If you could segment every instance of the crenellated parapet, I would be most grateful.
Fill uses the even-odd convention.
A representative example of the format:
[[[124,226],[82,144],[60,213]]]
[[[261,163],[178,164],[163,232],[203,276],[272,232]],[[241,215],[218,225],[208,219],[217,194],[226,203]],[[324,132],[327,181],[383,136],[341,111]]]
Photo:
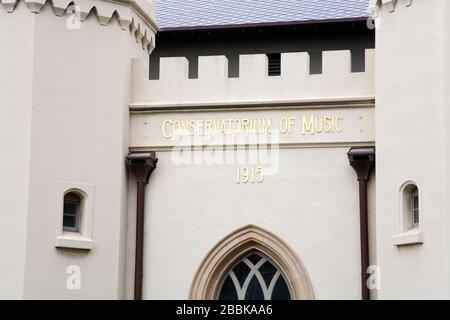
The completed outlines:
[[[113,20],[117,20],[123,30],[128,31],[144,49],[150,52],[154,49],[155,43],[155,34],[158,28],[154,20],[154,0],[54,0],[0,0],[0,11],[2,6],[8,13],[14,13],[20,2],[24,2],[32,14],[39,14],[45,5],[51,5],[55,16],[61,17],[66,16],[73,15],[75,19],[81,23],[85,21],[90,16],[95,16],[101,26],[108,26]]]
[[[189,79],[189,67],[187,59],[183,57],[162,58],[160,62],[160,80],[148,80],[148,60],[134,60],[131,109],[157,108],[161,106],[206,105],[242,104],[265,102],[282,102],[374,99],[374,61],[375,49],[368,49],[365,53],[365,70],[361,72],[351,72],[351,54],[350,50],[338,51],[323,51],[321,74],[310,74],[310,57],[307,52],[285,53],[281,54],[281,76],[268,76],[268,58],[266,54],[248,55],[240,55],[239,78],[228,78],[228,59],[224,56],[200,56],[198,62],[198,79]]]

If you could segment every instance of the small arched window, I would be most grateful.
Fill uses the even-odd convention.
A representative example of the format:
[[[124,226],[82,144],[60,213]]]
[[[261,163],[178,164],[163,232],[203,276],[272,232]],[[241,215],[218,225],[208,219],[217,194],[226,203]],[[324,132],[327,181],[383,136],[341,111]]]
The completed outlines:
[[[64,198],[63,215],[63,230],[73,232],[80,232],[81,222],[82,201],[82,197],[78,194],[74,192],[70,192],[65,194]]]
[[[419,226],[420,224],[420,213],[419,190],[415,183],[410,183],[403,187],[402,198],[403,206],[402,231],[404,232],[410,230]]]
[[[292,300],[291,291],[281,270],[268,258],[256,251],[238,261],[225,275],[219,290],[218,299],[221,300]]]

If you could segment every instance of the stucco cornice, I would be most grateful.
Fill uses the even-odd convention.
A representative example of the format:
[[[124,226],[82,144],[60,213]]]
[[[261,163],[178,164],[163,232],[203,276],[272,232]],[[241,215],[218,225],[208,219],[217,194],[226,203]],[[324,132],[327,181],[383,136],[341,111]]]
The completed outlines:
[[[380,8],[384,6],[390,11],[388,12],[394,12],[398,4],[402,3],[406,6],[411,6],[413,0],[369,0],[369,10],[373,10],[376,8]]]
[[[48,2],[53,8],[55,16],[62,16],[68,14],[75,14],[81,23],[85,21],[90,14],[96,16],[100,25],[108,26],[114,17],[118,20],[122,29],[129,31],[142,46],[146,51],[152,51],[155,45],[154,36],[158,29],[157,25],[153,19],[153,10],[154,12],[153,2],[149,0],[0,0],[1,3],[7,12],[13,13],[17,7],[17,5],[20,1],[24,2],[32,13],[39,14],[44,5]]]

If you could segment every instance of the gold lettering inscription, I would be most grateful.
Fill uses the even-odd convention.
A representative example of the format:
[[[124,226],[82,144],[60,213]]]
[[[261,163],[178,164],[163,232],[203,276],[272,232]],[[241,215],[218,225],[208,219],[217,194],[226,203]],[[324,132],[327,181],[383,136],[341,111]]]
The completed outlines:
[[[269,134],[273,132],[272,124],[273,122],[271,118],[233,118],[231,119],[217,119],[195,120],[164,120],[162,123],[162,134],[164,138],[169,139],[175,136],[196,136],[219,135],[259,134]],[[326,133],[339,133],[343,132],[343,116],[320,115],[314,114],[312,115],[304,115],[301,117],[300,132],[303,135],[312,135]],[[297,117],[285,117],[280,119],[279,124],[279,132],[282,134],[291,134],[297,131]]]
[[[237,119],[231,119],[213,120],[209,119],[205,120],[164,120],[162,124],[162,131],[163,137],[169,139],[175,136],[195,136],[218,135],[247,134],[269,134],[272,130],[270,118],[263,118],[259,119],[255,118],[249,118],[241,119],[235,118]]]
[[[337,118],[336,116],[335,125],[335,131],[339,133],[342,132],[343,132],[343,128],[339,126],[339,123],[343,121],[344,120],[343,117],[339,116]]]
[[[165,139],[166,138],[171,138],[172,134],[167,131],[168,130],[167,126],[169,126],[173,123],[172,122],[171,120],[164,120],[162,126],[162,133]]]
[[[296,119],[295,117],[289,117],[287,118],[282,118],[280,122],[280,132],[284,134],[288,134],[292,133],[293,129],[295,125]]]
[[[239,184],[249,184],[247,183],[255,184],[255,183],[259,184],[263,182],[264,180],[264,172],[262,167],[260,166],[256,166],[258,167],[247,167],[237,168],[236,171],[236,183]]]
[[[303,135],[314,135],[320,133],[339,133],[343,131],[343,129],[340,125],[343,120],[343,116],[322,116],[312,115],[308,117],[303,115],[302,119],[302,129],[301,131]]]

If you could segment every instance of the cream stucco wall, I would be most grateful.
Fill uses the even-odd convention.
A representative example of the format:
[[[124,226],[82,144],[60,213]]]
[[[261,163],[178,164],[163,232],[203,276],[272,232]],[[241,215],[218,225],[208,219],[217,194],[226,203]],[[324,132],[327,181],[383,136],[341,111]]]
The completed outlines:
[[[393,2],[383,6],[379,15],[376,44],[376,117],[377,173],[377,250],[378,260],[381,270],[381,288],[378,295],[382,299],[449,299],[449,223],[448,154],[449,150],[447,88],[449,76],[448,67],[448,35],[450,7],[447,0],[416,0],[408,7],[408,1],[398,1],[396,7],[389,7]],[[393,246],[393,237],[399,233],[400,198],[399,191],[400,184],[410,179],[416,180],[421,191],[421,225],[423,233],[423,244],[400,247]]]
[[[377,167],[369,185],[369,207],[371,263],[380,266],[381,288],[372,295],[381,299],[446,299],[450,297],[449,232],[450,171],[446,168],[450,153],[448,145],[450,137],[447,87],[450,74],[448,58],[450,25],[445,19],[450,13],[450,2],[443,0],[385,1],[378,19],[376,63],[373,50],[366,51],[366,72],[351,73],[349,51],[324,52],[323,75],[309,75],[308,55],[304,52],[283,54],[282,77],[268,78],[266,55],[245,55],[241,57],[240,79],[228,79],[225,57],[199,57],[199,79],[189,80],[186,59],[162,59],[161,80],[148,81],[148,51],[153,45],[153,24],[143,25],[143,17],[129,20],[126,4],[93,0],[86,3],[99,5],[97,15],[91,14],[81,24],[81,29],[69,30],[66,24],[67,16],[58,17],[49,2],[34,13],[21,1],[10,14],[0,6],[0,43],[8,49],[0,51],[0,145],[4,153],[0,160],[0,298],[118,299],[132,297],[133,286],[136,194],[134,178],[125,172],[124,157],[130,151],[157,150],[159,162],[146,192],[147,199],[145,233],[144,299],[186,299],[200,262],[218,242],[236,229],[253,223],[283,239],[305,265],[317,299],[360,299],[360,262],[358,184],[346,154],[350,147],[376,144]],[[160,124],[164,119],[219,118],[257,115],[279,120],[282,115],[301,112],[343,114],[347,120],[344,133],[310,137],[292,136],[282,138],[279,153],[279,171],[266,177],[262,184],[237,184],[235,178],[236,164],[175,164],[172,151],[173,145],[161,136]],[[92,205],[92,251],[56,247],[60,215],[58,199],[61,185],[85,185]],[[393,237],[399,233],[399,186],[411,178],[417,182],[421,191],[421,225],[424,243],[398,247],[393,244]],[[66,285],[69,265],[78,265],[81,271],[81,289],[69,290]],[[123,19],[109,19],[116,4]],[[138,7],[151,10],[147,3],[136,2]]]
[[[186,299],[197,270],[209,251],[223,238],[237,229],[250,224],[254,224],[279,236],[303,262],[311,279],[316,299],[360,299],[359,205],[358,200],[358,186],[353,169],[348,164],[345,147],[325,148],[285,149],[280,152],[280,170],[278,174],[267,177],[263,184],[236,185],[233,175],[236,165],[174,165],[169,152],[160,152],[158,167],[153,174],[147,192],[144,293],[145,299]],[[130,186],[130,198],[136,194],[132,178]],[[128,296],[132,295],[132,285],[128,289]],[[374,208],[371,204],[370,213],[374,215]],[[130,202],[130,208],[134,210],[134,204]],[[133,218],[129,224],[133,227]],[[375,183],[372,179],[371,186]]]
[[[30,71],[33,67],[33,36],[34,20],[30,18],[28,9],[22,4],[18,7],[16,16],[10,15],[0,7],[0,21],[7,24],[8,28],[0,27],[0,38],[3,44],[0,53],[0,145],[3,153],[0,159],[0,217],[1,221],[0,226],[1,239],[0,244],[1,259],[0,266],[0,297],[13,299],[22,297],[23,290],[25,263],[25,251],[29,186],[29,177],[31,138],[32,75]],[[15,30],[14,34],[9,31]]]
[[[354,170],[350,167],[347,155],[349,147],[374,145],[373,70],[372,51],[368,50],[366,72],[351,74],[349,51],[324,52],[324,71],[322,75],[309,75],[308,55],[304,53],[282,54],[282,77],[267,77],[267,58],[263,55],[249,55],[241,57],[241,78],[231,79],[227,78],[227,60],[222,57],[199,57],[199,79],[188,80],[187,64],[184,58],[162,59],[161,80],[151,81],[145,79],[146,61],[136,61],[134,65],[130,136],[130,151],[157,151],[158,165],[151,178],[146,193],[144,268],[144,299],[188,299],[192,283],[202,261],[216,244],[231,233],[248,225],[255,225],[280,237],[303,263],[311,279],[316,299],[357,299],[361,298],[359,211],[358,184]],[[177,159],[177,141],[163,136],[164,120],[208,120],[254,118],[270,118],[275,129],[281,118],[294,116],[298,120],[292,134],[283,135],[272,145],[278,152],[274,159],[277,163],[278,171],[266,176],[262,184],[237,184],[235,175],[236,169],[247,164],[208,164],[208,152],[195,151],[192,157],[205,160],[197,164],[180,163]],[[127,298],[133,298],[134,249],[136,198],[135,178],[129,177],[129,200],[127,262]],[[344,119],[342,132],[301,135],[301,116],[310,114],[339,115]],[[369,210],[371,249],[371,263],[376,264],[375,233],[375,174],[369,184]],[[198,147],[206,141],[190,141]],[[228,148],[234,142],[224,141]],[[234,146],[226,152],[234,154]]]
[[[127,185],[124,158],[128,151],[129,104],[131,80],[131,63],[133,58],[148,58],[149,51],[153,46],[154,30],[151,23],[147,24],[133,10],[146,7],[138,5],[133,9],[125,4],[100,1],[87,1],[82,6],[88,13],[94,4],[97,9],[95,13],[83,18],[78,28],[67,28],[68,15],[58,16],[59,11],[50,4],[33,6],[34,13],[21,1],[12,12],[6,12],[7,7],[0,7],[0,41],[2,45],[0,52],[1,145],[5,153],[0,162],[2,179],[0,212],[2,219],[1,230],[0,297],[39,299],[118,299],[124,296],[126,229]],[[57,237],[61,232],[61,185],[81,187],[93,208],[92,212],[81,219],[89,220],[91,232],[88,236],[93,242],[92,250],[55,248]],[[72,265],[79,267],[81,284],[79,289],[71,290],[66,284],[70,275],[67,268]],[[121,19],[111,16],[116,9]],[[66,6],[61,1],[54,6]]]

